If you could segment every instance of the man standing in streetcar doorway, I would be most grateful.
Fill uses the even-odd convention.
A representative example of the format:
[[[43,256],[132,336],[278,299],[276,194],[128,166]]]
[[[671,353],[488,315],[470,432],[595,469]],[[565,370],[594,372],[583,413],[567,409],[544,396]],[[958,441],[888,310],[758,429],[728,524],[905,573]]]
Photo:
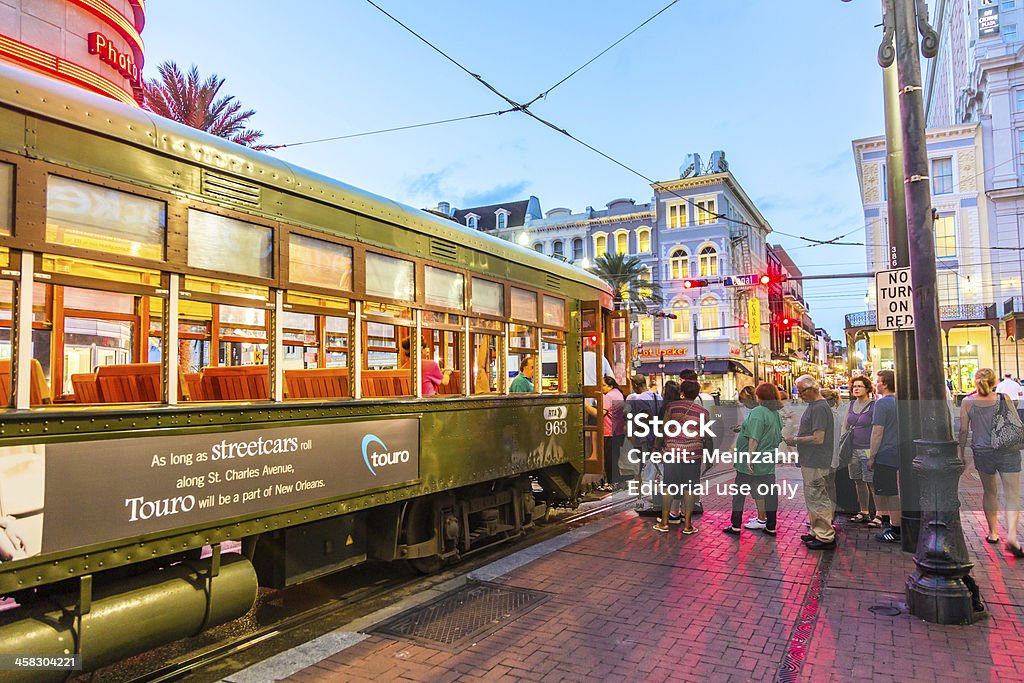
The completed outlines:
[[[817,550],[835,548],[835,531],[833,527],[834,502],[830,495],[828,482],[833,455],[834,425],[833,413],[827,402],[821,396],[819,384],[812,376],[805,374],[795,379],[794,388],[798,396],[808,404],[801,418],[797,436],[786,439],[787,444],[797,446],[799,462],[803,479],[803,491],[811,525],[811,532],[801,537],[808,549]]]

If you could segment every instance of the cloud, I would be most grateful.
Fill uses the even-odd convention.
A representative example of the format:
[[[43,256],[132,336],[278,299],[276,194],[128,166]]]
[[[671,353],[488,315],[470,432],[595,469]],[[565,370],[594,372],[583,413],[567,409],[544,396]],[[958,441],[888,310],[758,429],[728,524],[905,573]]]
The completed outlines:
[[[446,177],[450,172],[451,168],[446,168],[438,171],[422,174],[411,179],[406,182],[406,191],[410,194],[418,196],[422,195],[436,198],[438,201],[444,198],[445,191],[442,186]]]
[[[486,190],[474,192],[463,195],[460,207],[484,206],[509,201],[527,198],[526,192],[530,183],[524,179],[517,182],[502,184]]]

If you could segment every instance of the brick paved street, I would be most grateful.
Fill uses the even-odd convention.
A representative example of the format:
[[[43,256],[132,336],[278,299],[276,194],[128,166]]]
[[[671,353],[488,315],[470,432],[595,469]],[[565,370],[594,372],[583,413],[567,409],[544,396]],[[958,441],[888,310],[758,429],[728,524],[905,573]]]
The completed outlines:
[[[966,680],[1024,681],[1024,564],[982,541],[979,481],[969,474],[963,482],[967,539],[992,618],[972,626],[932,626],[908,616],[903,607],[903,584],[913,565],[911,555],[870,539],[871,531],[842,520],[838,550],[832,555],[807,551],[798,540],[805,527],[800,498],[785,502],[777,540],[746,530],[738,541],[720,533],[727,520],[727,500],[708,498],[700,533],[692,536],[651,532],[651,520],[627,511],[616,516],[606,528],[494,579],[502,584],[548,592],[552,598],[458,653],[374,634],[286,679],[294,682],[414,680],[431,681],[737,681],[777,679],[787,660],[798,673],[787,680],[892,681]],[[820,608],[812,631],[793,629],[801,613],[814,615],[814,602],[804,609],[816,575],[822,582]],[[894,605],[902,611],[898,616],[875,615],[868,608]],[[796,481],[798,471],[787,467],[779,476]]]

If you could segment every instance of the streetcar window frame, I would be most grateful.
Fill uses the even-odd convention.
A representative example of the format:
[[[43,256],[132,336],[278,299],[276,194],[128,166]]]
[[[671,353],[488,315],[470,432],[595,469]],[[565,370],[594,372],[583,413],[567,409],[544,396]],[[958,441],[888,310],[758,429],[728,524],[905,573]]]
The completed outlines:
[[[15,193],[17,173],[18,169],[16,164],[0,160],[0,236],[9,237],[13,235],[15,230],[14,220],[15,212]]]
[[[364,262],[365,249],[358,243],[314,230],[286,224],[282,224],[279,231],[280,237],[278,245],[281,267],[281,281],[283,289],[296,289],[304,291],[335,296],[340,293],[346,298],[352,299],[365,293],[362,283],[365,271]],[[311,239],[348,249],[350,262],[349,287],[327,288],[297,280],[292,276],[291,259],[291,235],[296,235],[302,238]]]
[[[246,214],[225,211],[217,207],[202,205],[192,205],[185,208],[186,222],[186,265],[195,272],[225,274],[241,278],[250,278],[255,281],[274,283],[277,279],[277,263],[280,226],[274,222],[262,221]],[[243,261],[228,261],[220,263],[193,261],[193,255],[200,259],[199,253],[219,252],[205,243],[193,242],[193,237],[199,240],[200,236],[198,216],[209,216],[214,222],[216,232],[221,233],[230,225],[235,231],[235,236],[240,238],[244,234],[247,238],[262,233],[258,238],[267,240],[269,252],[261,256],[254,253],[254,260],[250,263],[246,260],[245,265],[256,265],[259,272],[238,270],[230,266]],[[230,252],[238,256],[237,249]]]

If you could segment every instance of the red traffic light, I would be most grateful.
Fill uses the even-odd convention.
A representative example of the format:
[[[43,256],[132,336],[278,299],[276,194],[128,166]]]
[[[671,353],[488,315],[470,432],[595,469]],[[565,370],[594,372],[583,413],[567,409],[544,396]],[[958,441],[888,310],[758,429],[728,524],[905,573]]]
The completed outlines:
[[[659,310],[654,316],[658,318],[662,318],[677,319],[677,315],[673,313],[664,312]]]
[[[763,285],[767,285],[771,283],[772,279],[770,275],[766,274],[762,274],[759,278],[759,282]]]
[[[686,289],[700,288],[708,286],[709,281],[705,279],[687,279],[683,281],[683,287]]]
[[[596,346],[598,341],[598,334],[590,334],[585,337],[586,345],[589,346]]]
[[[788,328],[794,322],[790,318],[786,317],[779,318],[779,323],[780,327],[784,328]]]

